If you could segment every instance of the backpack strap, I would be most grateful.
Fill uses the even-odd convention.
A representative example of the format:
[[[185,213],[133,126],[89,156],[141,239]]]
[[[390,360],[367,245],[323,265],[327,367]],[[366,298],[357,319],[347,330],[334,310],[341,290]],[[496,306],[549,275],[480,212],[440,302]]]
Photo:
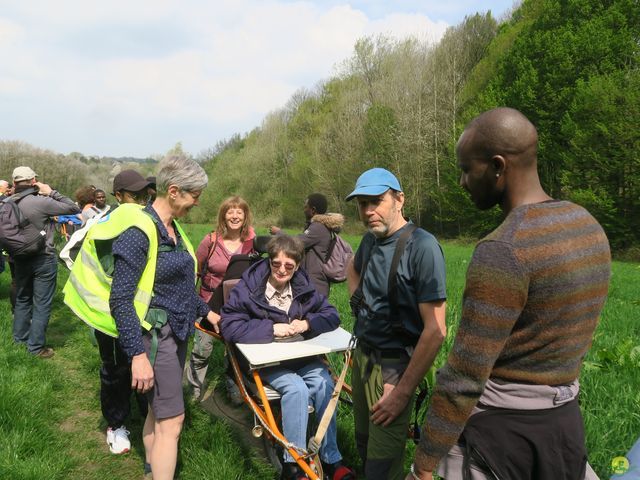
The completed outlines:
[[[329,246],[326,257],[324,263],[328,262],[329,258],[330,259],[337,242],[337,234],[334,230],[329,230],[330,232],[331,238]]]
[[[161,245],[159,240],[158,243],[158,252],[186,251],[182,238],[179,234],[178,228],[176,231],[176,242],[174,246],[166,245]],[[156,227],[158,235],[158,239],[160,239],[160,220],[150,213],[143,210],[143,212],[150,216]]]
[[[366,305],[364,301],[363,286],[363,282],[369,260],[371,256],[371,251],[369,255],[366,259],[364,259],[362,267],[359,273],[359,281],[358,285],[351,296],[349,302],[354,319],[352,341],[355,336],[356,326],[358,321],[359,313],[360,308],[364,305]]]
[[[392,330],[398,334],[405,334],[405,329],[399,316],[395,314],[398,304],[397,273],[399,262],[405,250],[406,245],[409,238],[418,227],[410,222],[405,229],[398,240],[390,268],[388,279],[388,292]]]
[[[21,192],[2,199],[0,203],[10,205],[14,212],[21,226],[24,226],[26,220],[28,221],[26,217],[18,206],[18,202],[29,195],[36,194],[38,190],[36,187],[31,187]]]
[[[150,330],[151,334],[151,343],[149,355],[149,360],[152,366],[154,365],[156,359],[158,347],[158,336],[161,329],[168,322],[168,316],[166,310],[155,308],[149,308],[147,315],[145,320],[152,326]],[[184,251],[185,248],[181,237],[176,234],[176,242],[175,246],[165,245],[160,245],[160,231],[159,229],[160,223],[159,219],[152,214],[143,210],[144,213],[147,213],[155,224],[158,236],[158,253],[163,252]]]
[[[167,313],[165,310],[154,308],[150,308],[145,319],[148,323],[152,325],[151,331],[151,342],[149,356],[149,360],[152,366],[154,365],[157,355],[158,345],[158,335],[163,326],[167,324],[168,318]]]
[[[408,240],[418,227],[410,222],[400,236],[396,245],[389,272],[387,285],[389,302],[389,315],[391,322],[393,332],[402,336],[406,333],[403,323],[399,316],[395,315],[398,300],[397,285],[397,272],[400,260],[405,249]],[[354,324],[354,332],[355,330],[355,324],[358,320],[358,311],[364,302],[364,295],[362,290],[363,282],[367,267],[371,256],[371,251],[370,255],[365,259],[361,270],[359,283],[350,300],[351,307],[355,317]]]
[[[204,285],[204,280],[209,261],[216,249],[218,241],[218,236],[216,230],[209,233],[211,241],[208,252],[208,254],[206,258],[201,265],[199,271],[199,276],[201,284],[201,288],[203,288],[208,291],[211,291],[206,287]]]
[[[36,187],[31,187],[19,193],[14,194],[2,200],[3,203],[13,202],[16,204],[21,200],[26,197],[30,195],[35,194],[39,191]]]
[[[0,204],[5,205],[9,205],[13,211],[13,212],[19,223],[19,228],[24,228],[30,224],[38,230],[43,231],[46,225],[32,222],[23,212],[19,207],[18,203],[24,198],[38,193],[38,188],[34,186],[21,191],[23,192],[14,194],[1,200]]]
[[[330,241],[325,258],[320,255],[315,248],[315,246],[311,247],[311,251],[313,251],[323,264],[327,263],[331,257],[337,241],[337,235],[335,231],[323,224],[323,225],[329,232],[331,237]]]

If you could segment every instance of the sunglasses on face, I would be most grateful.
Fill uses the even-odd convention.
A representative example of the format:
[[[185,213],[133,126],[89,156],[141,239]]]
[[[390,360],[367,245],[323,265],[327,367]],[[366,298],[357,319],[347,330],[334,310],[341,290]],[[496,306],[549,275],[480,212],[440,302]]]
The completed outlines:
[[[297,266],[293,263],[289,263],[287,262],[283,263],[279,261],[272,261],[270,260],[271,267],[276,270],[278,270],[282,267],[284,266],[285,270],[288,272],[293,272],[296,267]]]
[[[145,191],[134,192],[128,191],[124,191],[124,194],[128,195],[134,202],[139,203],[147,203],[149,197],[147,192]]]

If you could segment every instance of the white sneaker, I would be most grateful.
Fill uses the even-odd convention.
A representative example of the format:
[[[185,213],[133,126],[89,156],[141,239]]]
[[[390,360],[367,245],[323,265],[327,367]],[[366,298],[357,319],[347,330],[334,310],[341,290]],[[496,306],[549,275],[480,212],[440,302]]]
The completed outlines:
[[[109,427],[107,431],[106,438],[107,443],[109,446],[110,452],[114,454],[122,454],[126,453],[130,451],[131,445],[130,441],[128,437],[130,433],[123,425],[115,430]]]

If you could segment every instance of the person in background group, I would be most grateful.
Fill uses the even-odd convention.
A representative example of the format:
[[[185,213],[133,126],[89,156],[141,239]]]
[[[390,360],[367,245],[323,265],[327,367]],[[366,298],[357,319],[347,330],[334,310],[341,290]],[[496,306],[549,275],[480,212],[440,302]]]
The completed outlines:
[[[511,478],[539,480],[597,478],[588,465],[583,423],[578,403],[579,385],[578,378],[583,360],[589,349],[608,290],[611,262],[608,240],[601,226],[584,208],[569,202],[554,200],[542,189],[537,170],[537,132],[533,124],[519,111],[509,108],[497,108],[480,114],[466,127],[457,144],[456,152],[461,174],[460,183],[480,211],[499,205],[506,217],[500,226],[477,244],[468,268],[459,327],[448,360],[439,373],[410,478],[431,479],[433,470],[448,480],[463,479]]]
[[[402,213],[405,197],[399,182],[391,172],[381,168],[373,168],[363,173],[358,179],[354,190],[346,199],[356,199],[361,219],[369,231],[364,237],[349,267],[347,281],[352,297],[352,308],[356,317],[354,328],[357,344],[353,359],[352,381],[356,444],[365,467],[365,475],[368,480],[386,479],[395,480],[403,478],[404,454],[413,398],[417,387],[432,364],[446,335],[445,314],[446,289],[444,260],[441,248],[434,236],[405,220]],[[399,260],[394,268],[394,257]]]
[[[4,271],[7,263],[9,264],[11,277],[10,296],[11,309],[13,314],[15,306],[16,291],[15,278],[15,272],[13,260],[0,251],[0,263],[1,265],[0,272]],[[9,197],[13,192],[11,185],[5,180],[0,180],[0,202],[4,199]]]
[[[76,201],[81,210],[81,214],[80,217],[82,221],[83,226],[91,217],[95,216],[96,212],[93,208],[95,199],[95,188],[92,186],[85,186],[77,189],[75,193]]]
[[[101,189],[96,189],[94,193],[94,209],[96,214],[100,214],[105,213],[109,211],[111,207],[106,203],[106,192]]]
[[[199,202],[199,198],[208,181],[206,173],[196,162],[183,156],[171,155],[160,161],[157,178],[158,197],[143,210],[149,216],[135,226],[127,229],[113,242],[114,271],[109,303],[111,312],[116,324],[120,345],[131,361],[132,387],[142,393],[146,393],[150,408],[144,425],[143,436],[146,463],[145,474],[152,470],[153,480],[173,480],[177,460],[178,442],[184,419],[184,401],[182,389],[182,379],[189,335],[193,335],[195,320],[205,316],[217,331],[219,318],[195,292],[196,274],[195,252],[175,219],[184,216]],[[143,332],[138,312],[141,301],[149,307],[143,322],[151,328]],[[142,296],[137,290],[152,281],[152,295],[147,288]]]
[[[9,188],[9,183],[5,180],[0,180],[0,201],[1,201],[8,197],[7,192]],[[0,273],[2,273],[5,269],[5,258],[4,254],[1,250],[0,253]]]
[[[156,181],[156,177],[154,176],[150,176],[145,179],[149,182],[149,185],[147,189],[148,191],[150,201],[152,202],[155,200],[157,193]]]
[[[229,300],[222,308],[221,330],[226,341],[237,343],[269,343],[277,339],[299,336],[313,336],[334,330],[339,326],[340,320],[337,310],[312,286],[306,273],[299,269],[304,252],[304,246],[299,239],[285,235],[280,235],[271,239],[267,245],[268,259],[263,259],[249,268],[231,292]],[[315,356],[285,362],[280,365],[261,369],[261,377],[280,393],[283,433],[289,442],[304,448],[306,441],[309,404],[314,406],[317,419],[321,419],[333,393],[334,384],[326,365]],[[354,472],[342,464],[342,458],[337,445],[336,410],[334,412],[319,452],[324,471],[330,480],[355,480]],[[302,480],[308,478],[295,462],[289,453],[285,451],[282,480]]]
[[[211,301],[214,290],[219,288],[232,256],[238,254],[248,254],[253,252],[253,241],[255,237],[250,209],[246,201],[238,196],[232,196],[223,201],[218,210],[216,229],[204,237],[199,246],[196,253],[201,281],[199,295],[218,315],[220,306],[212,305]],[[213,348],[213,337],[198,330],[196,332],[187,374],[188,381],[191,386],[194,398],[199,399],[204,391],[209,358]],[[242,401],[234,381],[227,376],[227,388],[230,399],[238,405]]]
[[[328,203],[326,197],[319,193],[312,193],[305,200],[303,210],[306,222],[303,233],[297,236],[303,241],[305,248],[305,256],[301,266],[307,273],[319,292],[328,297],[330,290],[330,284],[323,271],[323,265],[329,250],[332,238],[332,232],[338,233],[344,225],[344,217],[340,214],[335,213],[327,214]],[[270,226],[270,234],[277,234],[282,231],[278,226]]]
[[[114,454],[123,454],[130,451],[131,445],[129,438],[129,432],[125,425],[125,420],[129,417],[131,409],[131,395],[132,391],[130,359],[123,350],[117,338],[108,335],[95,328],[95,336],[101,360],[100,377],[100,397],[102,414],[107,423],[106,439],[110,452]],[[113,178],[113,193],[119,204],[135,203],[141,205],[146,205],[148,197],[147,191],[148,183],[139,173],[133,170],[123,170]],[[148,411],[147,401],[141,393],[135,392],[141,417],[146,418]],[[96,189],[96,199],[100,198],[97,193],[104,191]],[[96,207],[101,203],[107,203],[96,201]]]
[[[29,353],[48,359],[54,355],[53,349],[45,346],[47,328],[51,311],[51,306],[56,289],[57,271],[57,252],[54,246],[54,224],[52,218],[57,215],[76,214],[81,211],[70,198],[64,196],[46,184],[37,181],[35,172],[29,166],[21,166],[14,169],[13,178],[15,193],[20,193],[28,189],[34,189],[33,195],[28,195],[19,201],[19,208],[32,224],[46,232],[46,249],[40,254],[27,257],[17,257],[13,259],[15,269],[16,295],[13,324],[13,338],[16,343],[26,345]]]
[[[9,196],[9,183],[5,180],[0,180],[0,201]]]

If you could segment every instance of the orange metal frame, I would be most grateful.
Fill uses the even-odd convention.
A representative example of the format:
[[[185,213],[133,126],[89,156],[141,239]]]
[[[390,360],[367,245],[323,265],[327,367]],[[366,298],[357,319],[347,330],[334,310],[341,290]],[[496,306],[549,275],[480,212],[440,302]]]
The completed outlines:
[[[302,455],[295,449],[287,446],[289,443],[280,430],[275,418],[265,391],[263,383],[260,377],[258,369],[252,370],[252,377],[256,385],[261,405],[256,402],[248,393],[241,376],[241,372],[235,354],[231,348],[227,348],[227,345],[222,336],[214,332],[203,328],[197,323],[196,328],[205,333],[224,343],[234,372],[234,376],[244,402],[249,406],[260,422],[269,431],[262,433],[268,435],[284,446],[300,467],[307,475],[312,480],[323,480],[320,472],[320,477],[314,468],[315,464],[313,456],[307,457]],[[342,389],[351,396],[351,387],[345,383]],[[321,472],[321,468],[318,464],[318,469]]]

